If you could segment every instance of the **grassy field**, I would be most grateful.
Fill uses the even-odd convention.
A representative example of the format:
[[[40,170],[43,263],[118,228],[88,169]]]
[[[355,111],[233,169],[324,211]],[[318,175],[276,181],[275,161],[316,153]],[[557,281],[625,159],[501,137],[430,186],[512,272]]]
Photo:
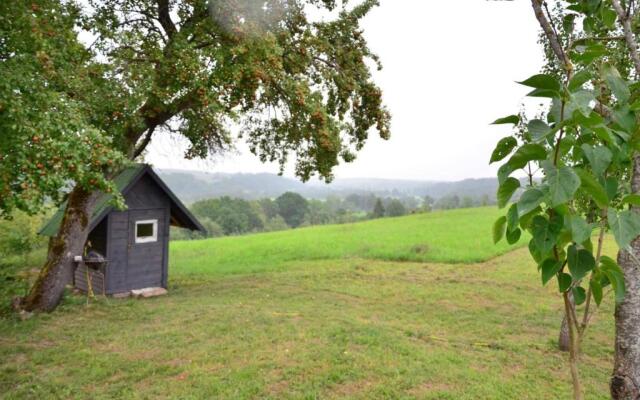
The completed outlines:
[[[414,215],[390,219],[379,219],[355,224],[329,225],[239,237],[228,237],[212,240],[173,243],[171,258],[172,273],[188,275],[203,275],[208,276],[233,273],[254,273],[289,268],[288,262],[352,258],[362,258],[389,261],[428,261],[454,263],[479,262],[506,252],[511,248],[503,241],[494,246],[491,237],[491,227],[500,214],[499,210],[492,207],[463,209]]]
[[[0,322],[0,397],[10,399],[76,398],[81,399],[263,399],[565,399],[571,396],[565,356],[554,348],[561,312],[561,299],[553,285],[543,288],[525,248],[508,252],[508,247],[491,245],[490,226],[498,213],[489,209],[473,209],[381,220],[352,225],[317,227],[277,233],[171,244],[170,295],[142,301],[103,299],[85,306],[83,297],[71,297],[54,314],[37,316],[26,321],[6,320]],[[607,299],[587,334],[582,370],[589,399],[607,398],[607,384],[613,357],[612,301]],[[605,252],[615,253],[611,240]]]

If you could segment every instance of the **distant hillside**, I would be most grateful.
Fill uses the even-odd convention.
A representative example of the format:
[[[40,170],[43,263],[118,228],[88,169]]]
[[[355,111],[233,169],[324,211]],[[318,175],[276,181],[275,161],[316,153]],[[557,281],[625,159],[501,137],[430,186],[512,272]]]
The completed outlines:
[[[308,198],[325,198],[332,195],[343,196],[354,193],[373,193],[379,196],[399,197],[412,196],[422,197],[428,195],[436,199],[444,196],[456,194],[461,197],[467,196],[478,198],[486,195],[493,199],[497,189],[497,180],[493,178],[469,179],[453,182],[444,182],[394,179],[360,178],[337,179],[329,185],[318,181],[303,183],[298,180],[267,173],[250,174],[244,173],[211,173],[199,171],[173,170],[156,170],[175,193],[187,203],[213,197],[228,196],[246,199],[256,199],[266,197],[274,198],[287,191],[294,191]]]

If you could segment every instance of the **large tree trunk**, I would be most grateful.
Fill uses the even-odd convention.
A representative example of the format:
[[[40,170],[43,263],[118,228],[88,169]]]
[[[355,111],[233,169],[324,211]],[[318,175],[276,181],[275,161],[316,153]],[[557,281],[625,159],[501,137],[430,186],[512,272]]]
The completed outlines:
[[[618,254],[618,262],[623,272],[626,286],[625,296],[622,302],[616,305],[615,316],[616,335],[615,346],[615,359],[613,372],[610,385],[611,397],[616,400],[629,399],[640,399],[640,266],[626,250],[620,250]],[[633,193],[640,193],[640,156],[636,155],[634,159],[634,168],[631,185]],[[634,255],[640,254],[640,236],[631,243],[631,249]]]
[[[47,260],[30,292],[22,301],[21,307],[27,311],[42,311],[49,312],[55,309],[61,300],[66,285],[71,282],[74,268],[74,256],[82,255],[89,231],[90,216],[93,211],[99,192],[89,192],[82,188],[76,187],[71,191],[63,219],[58,234],[50,239],[48,250]]]

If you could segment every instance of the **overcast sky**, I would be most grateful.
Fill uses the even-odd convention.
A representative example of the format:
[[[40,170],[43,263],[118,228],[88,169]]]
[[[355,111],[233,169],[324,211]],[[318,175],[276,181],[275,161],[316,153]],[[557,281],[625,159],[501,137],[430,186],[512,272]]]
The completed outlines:
[[[435,180],[453,180],[495,176],[496,167],[488,165],[488,160],[497,140],[510,133],[507,126],[489,126],[494,119],[517,112],[527,89],[514,83],[538,72],[542,64],[542,54],[538,44],[538,27],[529,2],[524,0],[506,1],[466,0],[445,1],[423,0],[381,0],[381,4],[363,22],[365,33],[371,47],[381,58],[384,69],[375,73],[376,82],[382,87],[385,102],[392,114],[392,137],[388,142],[372,136],[353,163],[340,165],[335,171],[337,177],[367,177]],[[215,172],[278,172],[278,165],[261,163],[243,146],[238,146],[239,153],[204,162],[183,160],[180,143],[156,135],[146,160],[159,168],[197,169]],[[288,170],[284,175],[293,176]]]

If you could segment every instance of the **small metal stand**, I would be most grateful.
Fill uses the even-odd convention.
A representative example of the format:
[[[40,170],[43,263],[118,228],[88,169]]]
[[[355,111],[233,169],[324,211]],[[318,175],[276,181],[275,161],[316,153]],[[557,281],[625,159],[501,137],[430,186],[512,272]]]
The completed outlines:
[[[96,298],[95,297],[93,290],[92,274],[98,274],[102,279],[102,294],[106,297],[105,286],[105,268],[108,262],[106,258],[100,254],[94,251],[90,251],[86,256],[79,256],[75,257],[76,267],[73,276],[73,283],[76,288],[76,272],[78,267],[83,266],[85,267],[85,271],[87,284],[87,302],[90,297]]]

